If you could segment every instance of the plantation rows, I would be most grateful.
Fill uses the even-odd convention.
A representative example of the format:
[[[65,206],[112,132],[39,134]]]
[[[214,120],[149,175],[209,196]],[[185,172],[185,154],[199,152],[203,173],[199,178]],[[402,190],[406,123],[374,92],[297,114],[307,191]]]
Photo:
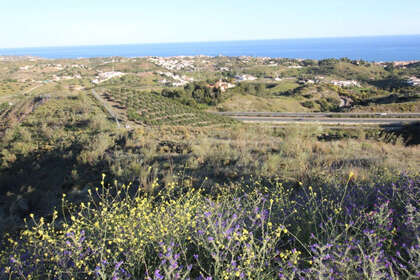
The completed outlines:
[[[129,89],[122,88],[120,89],[111,89],[105,95],[108,100],[118,103],[126,112],[128,119],[144,125],[183,125],[204,126],[229,122],[229,120],[219,116],[204,112],[199,110],[182,104],[177,101],[167,98],[155,93],[145,92]]]

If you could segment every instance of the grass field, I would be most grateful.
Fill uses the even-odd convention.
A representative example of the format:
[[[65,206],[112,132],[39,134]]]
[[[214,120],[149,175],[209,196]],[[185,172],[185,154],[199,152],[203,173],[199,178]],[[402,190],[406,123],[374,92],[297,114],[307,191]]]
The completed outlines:
[[[308,111],[308,109],[302,106],[299,101],[295,98],[285,97],[274,97],[268,98],[264,97],[260,97],[252,95],[242,94],[244,95],[234,95],[228,98],[216,107],[217,110],[222,111],[226,111],[239,112],[243,111],[256,112],[260,112],[264,111],[271,112],[291,112]]]

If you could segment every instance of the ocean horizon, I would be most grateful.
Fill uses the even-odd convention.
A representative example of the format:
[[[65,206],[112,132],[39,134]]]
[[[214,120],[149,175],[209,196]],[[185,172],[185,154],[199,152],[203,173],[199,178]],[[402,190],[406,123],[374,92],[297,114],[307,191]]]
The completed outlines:
[[[0,56],[32,56],[50,59],[107,57],[113,56],[130,57],[160,56],[164,57],[175,56],[194,56],[199,55],[216,56],[220,55],[227,56],[244,56],[303,59],[347,58],[357,60],[376,61],[401,61],[420,60],[420,35],[401,35],[395,36],[348,37],[328,38],[287,39],[231,41],[173,43],[158,43],[111,45],[85,46],[51,47],[17,48],[0,48]]]

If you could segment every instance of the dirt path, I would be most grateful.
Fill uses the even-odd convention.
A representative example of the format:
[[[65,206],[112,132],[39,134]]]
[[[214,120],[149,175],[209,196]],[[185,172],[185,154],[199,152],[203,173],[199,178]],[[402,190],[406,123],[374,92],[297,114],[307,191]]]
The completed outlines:
[[[115,119],[117,126],[120,127],[120,123],[117,116],[109,107],[103,99],[98,95],[94,89],[92,89],[92,94],[97,101],[101,103],[108,114],[112,116],[111,117]]]
[[[8,95],[0,96],[0,101],[7,101],[7,99],[15,97],[21,95],[29,94],[30,93],[36,89],[44,85],[45,84],[40,84],[36,85],[36,86],[29,89],[22,93],[17,93]]]
[[[23,92],[23,94],[27,94],[40,87],[44,85],[45,84],[40,84],[36,85],[36,86],[32,88],[27,90],[28,91]]]

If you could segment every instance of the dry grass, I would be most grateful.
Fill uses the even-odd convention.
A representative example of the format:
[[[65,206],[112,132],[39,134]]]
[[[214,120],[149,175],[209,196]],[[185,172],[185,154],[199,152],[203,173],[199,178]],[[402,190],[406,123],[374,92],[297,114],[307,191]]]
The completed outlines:
[[[259,112],[263,111],[274,112],[304,112],[309,110],[302,106],[299,101],[295,98],[289,97],[274,97],[270,98],[244,94],[236,94],[231,97],[217,106],[218,111],[240,111]]]

